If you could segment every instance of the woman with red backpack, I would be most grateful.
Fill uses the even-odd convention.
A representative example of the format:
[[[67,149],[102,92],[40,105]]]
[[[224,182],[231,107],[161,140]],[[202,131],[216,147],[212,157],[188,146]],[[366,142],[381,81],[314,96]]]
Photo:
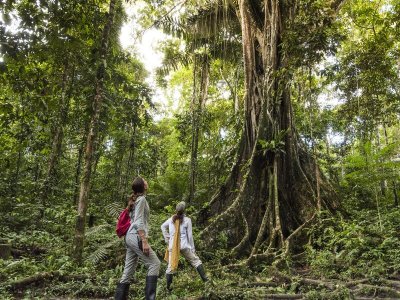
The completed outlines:
[[[149,217],[150,209],[147,201],[145,195],[148,185],[146,181],[140,177],[136,177],[132,184],[132,193],[129,199],[127,208],[126,209],[129,214],[131,223],[126,233],[125,240],[127,250],[126,255],[124,271],[116,290],[115,297],[116,300],[124,300],[128,299],[130,281],[137,267],[138,259],[142,261],[148,270],[146,278],[145,295],[145,300],[156,300],[156,294],[157,282],[160,266],[160,261],[155,253],[151,248],[148,242],[149,222]]]

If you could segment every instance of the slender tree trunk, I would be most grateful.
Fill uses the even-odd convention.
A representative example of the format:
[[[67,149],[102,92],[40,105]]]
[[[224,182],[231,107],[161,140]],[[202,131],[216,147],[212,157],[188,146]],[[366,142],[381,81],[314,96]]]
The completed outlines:
[[[115,161],[114,166],[114,177],[116,181],[116,183],[112,189],[112,199],[119,199],[119,197],[122,187],[122,163],[125,152],[125,149],[121,149],[121,147],[117,147],[118,151],[118,154]]]
[[[10,183],[10,187],[11,193],[10,193],[12,198],[18,196],[19,186],[19,182],[20,172],[22,161],[22,142],[21,140],[18,144],[18,156],[17,158],[15,171],[13,175],[11,177]]]
[[[386,180],[381,180],[380,183],[380,189],[382,196],[385,196],[386,194],[387,188],[387,184]],[[377,151],[379,151],[381,150],[380,135],[379,128],[379,124],[376,129],[376,139]],[[381,158],[378,160],[382,163],[385,161]],[[385,172],[384,171],[383,168],[380,168],[381,173]]]
[[[24,119],[25,113],[25,104],[21,97],[21,106],[22,108],[21,115],[18,109],[17,113],[17,117],[19,117],[21,121],[20,126],[19,132],[17,140],[18,142],[16,148],[18,149],[18,153],[16,163],[15,170],[14,172],[10,172],[9,184],[10,188],[10,194],[11,198],[15,198],[18,196],[19,190],[20,173],[22,165],[23,159],[23,141],[27,138],[24,134],[24,124],[22,123]]]
[[[392,188],[394,200],[394,206],[397,207],[399,206],[399,199],[397,191],[397,180],[395,179],[393,180],[392,181]],[[387,146],[389,145],[389,141],[387,131],[386,125],[384,122],[383,126],[385,139],[385,145]],[[394,178],[396,178],[395,176]]]
[[[97,174],[97,171],[98,163],[103,153],[104,149],[104,147],[99,147],[104,144],[103,143],[105,138],[105,134],[101,134],[97,139],[96,143],[94,146],[95,151],[94,152],[93,157],[94,155],[94,161],[92,164],[92,173],[91,175],[94,179]]]
[[[61,96],[59,106],[60,108],[58,116],[54,125],[55,130],[53,135],[52,148],[48,162],[48,166],[46,176],[41,191],[41,200],[42,204],[41,215],[42,219],[44,216],[44,209],[47,203],[48,198],[50,193],[53,186],[57,180],[56,175],[56,171],[59,159],[61,152],[64,133],[64,127],[66,124],[68,115],[70,98],[70,92],[68,95],[67,90],[68,77],[69,67],[67,60],[64,65],[64,69],[63,74],[61,85]],[[72,71],[71,85],[69,89],[72,92],[73,79],[74,75]]]
[[[97,138],[99,124],[100,114],[102,107],[104,88],[104,81],[106,65],[106,61],[109,47],[110,35],[114,20],[115,11],[118,0],[110,0],[109,11],[104,29],[102,34],[102,38],[99,53],[99,63],[97,69],[95,84],[95,95],[92,104],[92,110],[88,133],[87,137],[85,153],[83,174],[80,186],[80,191],[78,207],[78,213],[76,223],[73,253],[74,258],[78,263],[82,263],[86,218],[86,214],[88,206],[89,192],[92,171],[92,167],[95,150],[95,146]]]
[[[122,191],[121,199],[126,200],[126,197],[128,193],[128,180],[131,178],[133,166],[135,151],[135,141],[136,125],[132,125],[133,128],[129,146],[129,152],[127,164],[126,169],[126,171],[123,177],[122,187],[121,191]]]
[[[394,206],[397,207],[399,206],[399,199],[397,191],[397,185],[395,179],[393,182],[393,188],[394,202]]]
[[[200,90],[198,98],[194,92],[194,96],[192,104],[192,139],[191,152],[190,175],[190,186],[189,203],[192,203],[194,199],[194,195],[196,190],[197,172],[198,162],[197,164],[198,154],[198,150],[199,136],[202,119],[203,111],[207,97],[208,92],[209,78],[209,63],[210,65],[208,54],[204,54],[201,58],[201,63],[200,84],[199,88]],[[196,77],[196,68],[194,68],[194,77]],[[194,90],[196,87],[194,83]]]
[[[220,70],[220,74],[223,79],[227,85],[231,94],[231,96],[233,99],[233,104],[234,114],[238,114],[239,112],[239,98],[237,94],[237,89],[239,78],[239,68],[236,69],[234,75],[234,80],[233,86],[225,76],[223,72],[223,71],[222,67]]]
[[[84,142],[81,142],[78,149],[78,156],[76,165],[75,170],[75,178],[74,191],[73,204],[76,205],[78,204],[79,196],[79,186],[81,173],[81,169],[82,161],[84,150]]]

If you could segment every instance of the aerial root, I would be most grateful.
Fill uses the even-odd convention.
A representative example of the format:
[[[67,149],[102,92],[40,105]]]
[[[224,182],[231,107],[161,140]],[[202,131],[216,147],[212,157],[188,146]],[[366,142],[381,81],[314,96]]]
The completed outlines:
[[[241,211],[241,215],[243,222],[245,226],[245,234],[241,241],[231,250],[231,255],[234,256],[240,252],[249,240],[249,225],[246,218],[245,217],[243,211]]]

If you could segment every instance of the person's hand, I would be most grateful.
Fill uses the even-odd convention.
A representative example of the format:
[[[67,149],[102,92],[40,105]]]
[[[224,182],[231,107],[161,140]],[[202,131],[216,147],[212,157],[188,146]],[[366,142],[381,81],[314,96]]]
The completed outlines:
[[[147,241],[148,240],[143,240],[142,243],[143,247],[143,251],[144,255],[149,256],[150,251],[150,247]]]

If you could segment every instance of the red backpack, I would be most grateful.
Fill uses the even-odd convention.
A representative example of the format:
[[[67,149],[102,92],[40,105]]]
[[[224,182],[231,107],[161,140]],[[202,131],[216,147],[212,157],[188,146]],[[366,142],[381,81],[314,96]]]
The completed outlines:
[[[116,232],[119,238],[125,236],[131,224],[130,222],[131,222],[128,209],[124,209],[120,214],[116,225]]]

